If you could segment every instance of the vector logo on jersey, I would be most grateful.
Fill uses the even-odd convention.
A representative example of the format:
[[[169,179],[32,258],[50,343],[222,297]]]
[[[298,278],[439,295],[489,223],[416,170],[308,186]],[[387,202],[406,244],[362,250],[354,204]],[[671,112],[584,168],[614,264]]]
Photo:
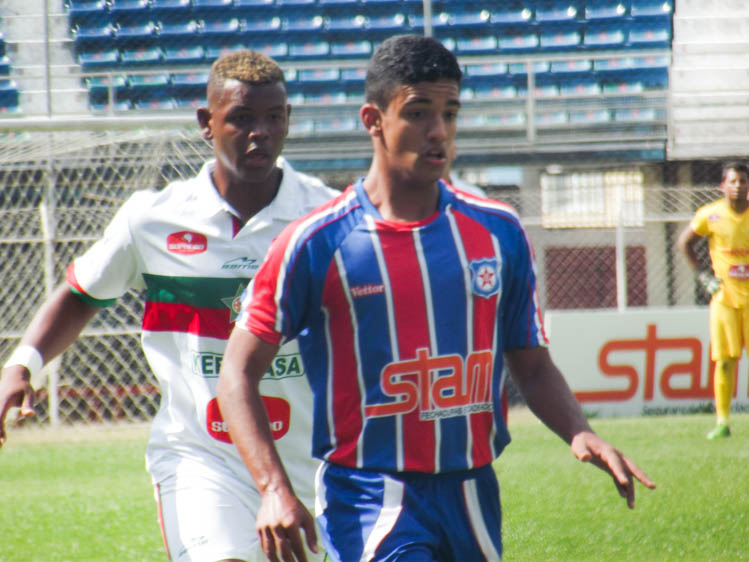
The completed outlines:
[[[185,255],[201,253],[207,251],[207,240],[205,235],[199,233],[187,231],[174,232],[167,236],[167,250],[170,252]]]
[[[282,398],[277,397],[261,396],[268,416],[273,439],[279,439],[285,435],[289,430],[291,409],[289,402]],[[210,436],[219,441],[226,443],[231,443],[233,442],[229,433],[227,424],[224,420],[219,408],[217,399],[214,398],[208,402],[206,409],[206,428]]]

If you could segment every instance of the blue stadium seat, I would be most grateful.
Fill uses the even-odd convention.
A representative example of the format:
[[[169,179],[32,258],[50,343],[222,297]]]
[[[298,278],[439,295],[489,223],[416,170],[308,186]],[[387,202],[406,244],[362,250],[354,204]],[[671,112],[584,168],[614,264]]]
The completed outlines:
[[[304,102],[308,104],[325,105],[336,105],[346,103],[346,93],[341,90],[333,90],[329,91],[304,93]]]
[[[539,46],[539,38],[537,34],[533,33],[524,33],[520,34],[500,34],[498,41],[500,51],[519,52],[536,50]]]
[[[498,77],[505,76],[507,72],[507,63],[496,62],[495,63],[473,64],[466,65],[465,70],[465,76],[467,80],[473,82],[486,79],[493,81]]]
[[[510,84],[500,85],[488,85],[478,85],[473,90],[475,100],[492,100],[513,99],[519,94],[516,86]]]
[[[343,16],[329,17],[325,19],[325,29],[331,32],[358,32],[362,30],[366,23],[366,18],[361,15],[352,15],[350,16]]]
[[[130,101],[126,99],[124,100],[119,100],[115,101],[112,108],[112,112],[117,113],[123,113],[132,110],[132,105]],[[95,113],[109,113],[110,111],[109,102],[99,103],[90,103],[91,110]]]
[[[78,53],[78,61],[84,71],[89,70],[93,70],[115,66],[120,62],[120,55],[118,50],[112,47],[104,50],[99,50],[92,52],[84,52]]]
[[[276,4],[282,9],[289,8],[296,9],[294,8],[314,7],[316,4],[316,0],[276,0]]]
[[[126,24],[118,25],[115,31],[115,43],[120,49],[127,45],[152,46],[155,44],[157,37],[157,27],[152,21],[147,21],[137,24]]]
[[[528,23],[533,19],[533,10],[525,3],[521,2],[517,2],[512,4],[501,7],[492,8],[490,17],[491,23],[495,25],[508,25],[515,26]]]
[[[402,1],[398,0],[360,0],[361,4],[366,8],[370,8],[374,9],[381,8],[387,8],[400,7]]]
[[[207,62],[212,62],[222,56],[245,49],[245,44],[239,39],[231,39],[229,40],[220,40],[206,44],[205,49],[205,58]]]
[[[338,83],[340,76],[339,69],[335,68],[317,68],[313,69],[300,69],[297,74],[297,79],[300,83],[315,84],[317,85],[324,84],[330,85]]]
[[[314,121],[314,131],[317,133],[334,133],[353,132],[357,127],[357,120],[353,118],[335,118],[331,119],[320,119]]]
[[[341,81],[345,84],[354,85],[363,85],[365,81],[366,75],[366,68],[343,68],[340,73],[340,77]]]
[[[233,0],[192,0],[192,11],[196,19],[227,19],[232,17],[231,13],[234,8]]]
[[[614,121],[619,122],[643,122],[641,121],[649,122],[663,119],[655,109],[651,108],[623,108],[623,109],[614,109]]]
[[[620,20],[627,16],[627,10],[628,0],[619,0],[586,0],[585,5],[585,19],[590,21],[611,20]]]
[[[191,45],[193,46],[188,46],[172,48],[163,48],[164,60],[165,64],[199,64],[204,62],[205,54],[205,49],[199,45]]]
[[[94,27],[106,24],[109,20],[108,5],[105,0],[71,0],[68,4],[68,16],[71,29],[78,27]]]
[[[432,28],[436,30],[441,29],[446,29],[449,24],[449,16],[445,13],[440,13],[432,15]],[[419,13],[417,14],[412,14],[407,17],[410,28],[416,32],[424,31],[424,17]]]
[[[578,19],[581,14],[580,6],[578,2],[561,0],[555,1],[541,1],[537,3],[535,11],[535,20],[540,23],[567,22],[572,22]]]
[[[178,107],[185,108],[194,108],[203,105],[205,101],[206,89],[209,78],[209,73],[205,72],[197,72],[195,73],[175,73],[171,74],[170,79],[169,96],[174,100]]]
[[[632,24],[629,31],[628,42],[631,47],[666,47],[670,46],[671,38],[671,23],[667,20],[650,23],[642,23]]]
[[[271,8],[275,5],[275,0],[234,0],[234,4],[236,9],[246,8],[254,10],[260,10],[264,9]]]
[[[207,101],[204,94],[202,97],[188,98],[172,98],[176,110],[196,110],[201,107],[205,107],[207,105]]]
[[[569,122],[573,124],[599,124],[606,123],[611,121],[611,112],[606,109],[600,109],[596,110],[592,109],[591,110],[577,111],[570,111],[569,116]]]
[[[166,23],[176,23],[188,21],[192,19],[191,10],[191,4],[190,0],[151,0],[150,8],[150,12],[152,19]]]
[[[0,59],[0,76],[9,76],[11,69],[11,61],[7,55],[3,55]]]
[[[531,64],[531,71],[535,74],[541,74],[548,73],[550,68],[550,63],[546,61],[536,61]],[[523,75],[527,74],[528,70],[525,63],[510,63],[508,66],[508,74],[513,75]]]
[[[550,72],[553,74],[565,75],[576,74],[585,74],[590,73],[593,69],[593,63],[591,60],[583,59],[572,59],[568,60],[556,60],[551,62],[550,67]]]
[[[161,49],[157,47],[150,48],[144,48],[124,49],[120,50],[120,60],[123,65],[147,65],[160,64],[163,60],[163,53]]]
[[[318,0],[319,4],[323,6],[331,6],[336,8],[347,9],[352,9],[357,7],[359,3],[358,0]]]
[[[17,112],[19,109],[19,92],[17,83],[11,79],[2,79],[0,82],[0,106],[4,112]]]
[[[287,58],[289,54],[289,47],[287,43],[283,42],[265,42],[255,41],[246,44],[247,48],[252,50],[257,51],[278,61]]]
[[[108,9],[111,22],[120,25],[136,25],[148,20],[150,7],[149,0],[110,0]]]
[[[324,22],[324,18],[320,15],[316,15],[312,17],[301,16],[301,17],[282,18],[282,30],[287,33],[289,37],[309,35],[314,36],[319,35],[323,28]]]
[[[662,17],[670,17],[673,12],[673,2],[670,0],[631,0],[630,12],[633,18]]]
[[[126,77],[123,75],[115,75],[111,76],[95,76],[85,78],[85,84],[89,93],[89,104],[107,105],[109,101],[110,91],[114,101],[121,99],[127,95],[128,86]]]
[[[407,25],[407,20],[404,14],[400,13],[396,13],[394,14],[369,16],[365,23],[366,28],[372,31],[380,31],[393,32],[404,31]]]
[[[485,9],[475,8],[455,7],[446,11],[448,18],[449,26],[454,29],[464,29],[469,30],[474,29],[479,30],[487,28],[490,21],[491,15],[489,11]]]
[[[540,98],[549,98],[556,97],[560,95],[560,89],[559,85],[554,82],[540,82],[536,86],[534,91],[535,97]]]
[[[220,19],[200,20],[199,25],[199,33],[206,38],[226,38],[234,36],[238,34],[240,30],[240,23],[238,18],[230,18],[228,19]]]
[[[199,26],[198,22],[194,20],[181,23],[171,23],[161,22],[158,26],[158,36],[159,43],[163,49],[188,48],[194,45],[198,40]]]
[[[171,82],[171,76],[167,73],[156,73],[158,74],[129,75],[127,79],[128,88],[131,101],[135,103],[141,100],[162,99],[169,97],[169,90]]]
[[[583,45],[588,48],[619,48],[625,45],[627,41],[627,35],[622,26],[616,25],[603,25],[597,24],[586,27],[584,34]]]
[[[601,94],[601,88],[599,83],[596,79],[588,78],[586,79],[580,79],[562,80],[560,83],[560,94],[566,96],[596,96]]]
[[[174,73],[170,75],[170,82],[173,87],[201,91],[205,92],[209,79],[209,72],[189,72],[187,73]]]
[[[537,126],[541,127],[567,124],[569,121],[569,114],[565,111],[543,111],[535,113],[534,117],[536,125]]]
[[[457,51],[462,54],[488,54],[497,53],[498,46],[498,42],[496,37],[492,35],[488,36],[479,36],[467,38],[462,38],[456,39]]]
[[[619,73],[630,70],[632,67],[632,57],[616,57],[618,58],[602,59],[597,59],[593,61],[593,70],[598,73]]]
[[[255,37],[259,35],[277,35],[281,30],[281,19],[277,16],[271,16],[273,17],[261,18],[244,18],[240,19],[240,33],[251,35]]]
[[[337,57],[355,57],[368,58],[372,52],[372,46],[370,42],[365,40],[359,41],[335,42],[330,44],[330,55]]]
[[[670,55],[650,55],[646,56],[633,56],[628,60],[629,68],[637,70],[667,70],[671,63]]]
[[[541,48],[546,50],[559,49],[572,50],[582,45],[582,37],[580,32],[572,30],[565,30],[563,31],[558,31],[542,32],[539,36],[539,43]]]
[[[642,81],[636,79],[628,80],[611,81],[605,81],[601,84],[603,95],[634,95],[642,93],[645,89]]]
[[[306,136],[310,135],[314,133],[314,121],[310,119],[296,119],[293,115],[291,121],[289,125],[289,134],[292,136]]]
[[[171,111],[177,108],[175,101],[170,98],[165,98],[155,97],[140,100],[134,103],[134,107],[139,111]]]
[[[294,58],[298,58],[302,59],[307,58],[322,58],[327,56],[330,51],[330,45],[325,41],[310,41],[308,42],[297,42],[288,44],[288,56]]]
[[[114,47],[115,28],[110,24],[106,24],[95,27],[79,27],[73,31],[74,48],[77,52],[103,50]]]

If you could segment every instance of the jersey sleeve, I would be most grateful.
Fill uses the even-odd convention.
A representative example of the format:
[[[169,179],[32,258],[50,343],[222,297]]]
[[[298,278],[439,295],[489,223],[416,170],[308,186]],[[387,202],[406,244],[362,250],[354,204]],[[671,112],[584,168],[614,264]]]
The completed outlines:
[[[251,332],[268,343],[279,345],[296,337],[301,327],[301,320],[306,313],[309,270],[306,254],[307,249],[304,244],[295,244],[296,234],[295,223],[291,224],[274,240],[262,265],[243,295],[240,315],[237,319],[236,325]]]
[[[506,257],[509,261],[507,268],[506,286],[503,292],[503,298],[505,310],[501,316],[503,323],[504,349],[523,348],[529,348],[549,344],[544,329],[537,291],[535,259],[533,248],[522,227],[520,225],[516,233],[515,243],[509,246]]]
[[[143,289],[143,282],[138,269],[138,261],[131,229],[132,218],[139,209],[148,208],[155,192],[136,192],[124,203],[106,228],[102,237],[97,241],[82,255],[76,258],[66,271],[66,278],[71,290],[83,300],[95,306],[105,306],[110,305],[130,288]]]
[[[690,224],[693,231],[700,236],[704,237],[709,235],[708,217],[710,211],[706,205],[697,210]]]

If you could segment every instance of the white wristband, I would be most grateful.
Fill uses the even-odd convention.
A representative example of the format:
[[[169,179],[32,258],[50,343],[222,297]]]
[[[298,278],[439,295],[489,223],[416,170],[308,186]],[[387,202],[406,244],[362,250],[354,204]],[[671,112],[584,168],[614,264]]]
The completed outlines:
[[[41,353],[34,347],[30,345],[19,345],[13,352],[4,365],[5,368],[12,366],[19,365],[24,367],[28,370],[31,379],[43,368],[43,359]]]

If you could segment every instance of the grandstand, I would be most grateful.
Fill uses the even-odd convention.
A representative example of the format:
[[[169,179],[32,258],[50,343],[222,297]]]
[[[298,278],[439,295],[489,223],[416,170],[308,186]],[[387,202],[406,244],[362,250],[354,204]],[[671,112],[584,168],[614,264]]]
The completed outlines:
[[[455,172],[518,208],[537,252],[541,305],[546,309],[617,309],[688,306],[707,302],[673,248],[677,229],[701,202],[715,196],[721,159],[744,158],[749,144],[749,76],[745,60],[749,6],[738,0],[143,0],[7,0],[0,11],[0,150],[3,202],[0,242],[4,250],[2,300],[5,323],[0,342],[0,355],[12,348],[35,307],[61,278],[69,259],[98,236],[115,209],[134,188],[159,187],[173,177],[192,173],[211,152],[196,130],[195,110],[203,101],[209,66],[220,54],[245,47],[259,50],[275,58],[285,70],[294,111],[285,154],[300,169],[318,174],[341,188],[368,168],[371,142],[358,121],[366,61],[380,40],[399,32],[434,35],[456,54],[465,72]],[[140,311],[135,297],[100,315],[75,349],[64,357],[64,374],[92,367],[51,394],[51,419],[143,418],[152,415],[158,397],[137,346]]]

